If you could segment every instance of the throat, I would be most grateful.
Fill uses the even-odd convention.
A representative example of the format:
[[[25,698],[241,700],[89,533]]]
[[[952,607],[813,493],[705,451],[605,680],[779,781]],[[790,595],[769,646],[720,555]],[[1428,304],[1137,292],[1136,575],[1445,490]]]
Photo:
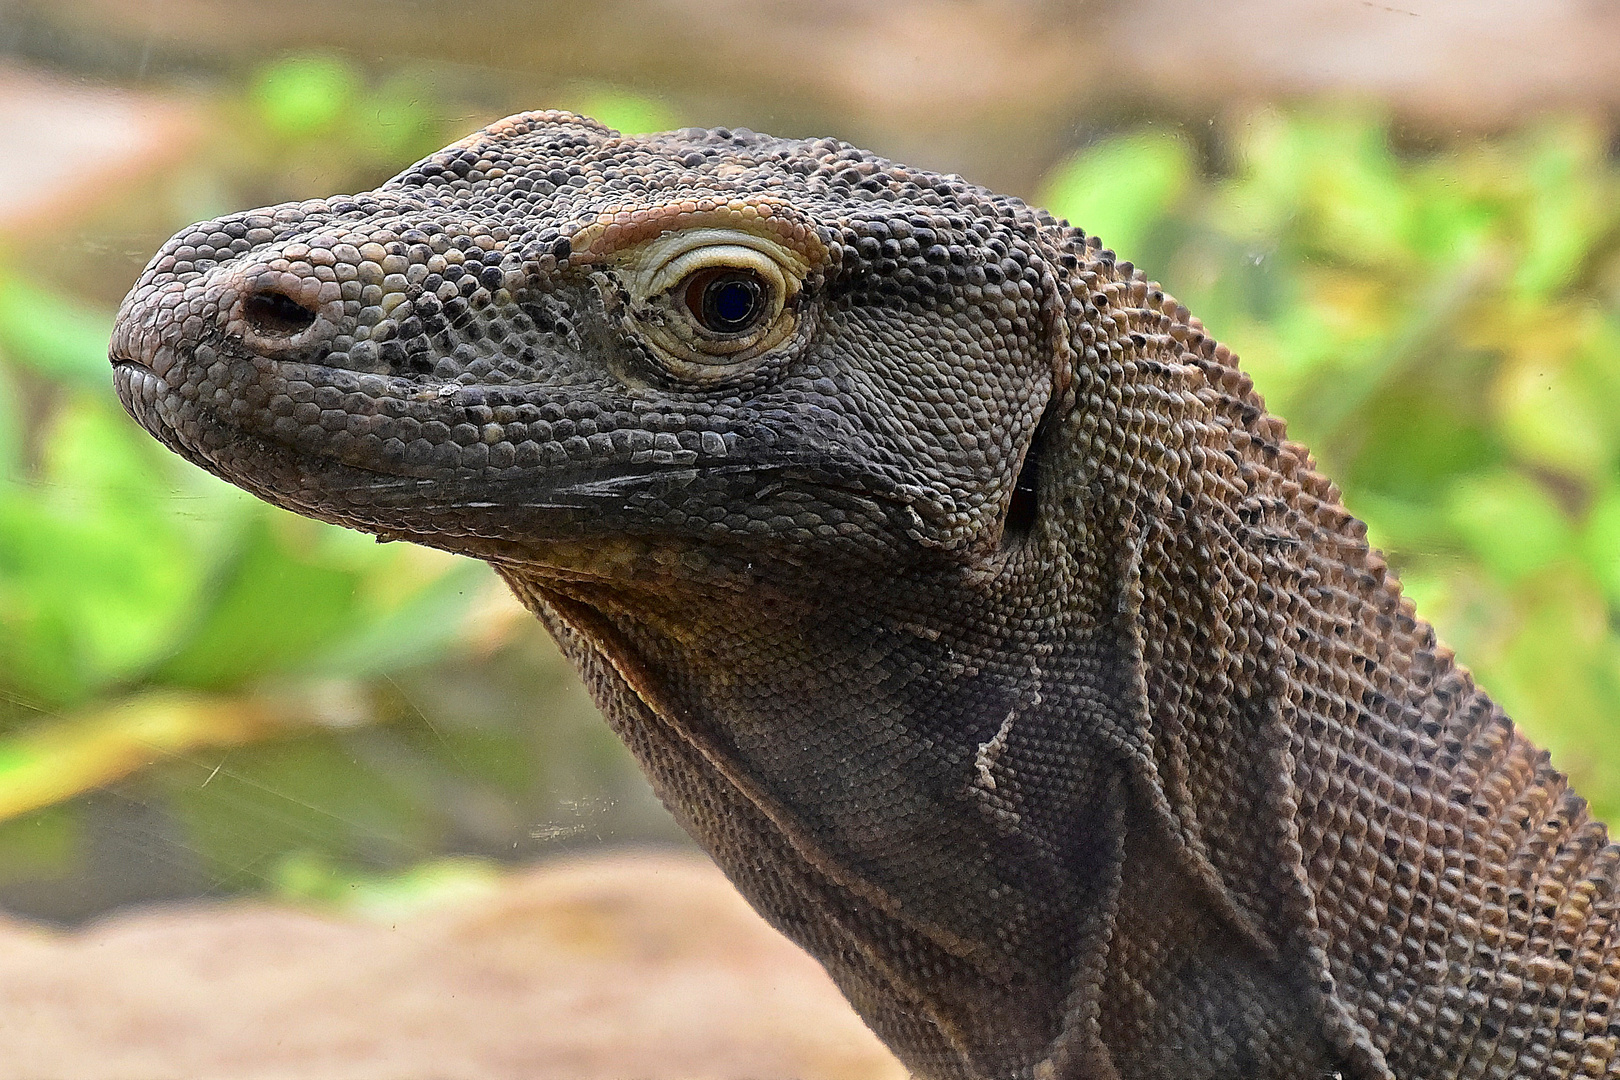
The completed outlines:
[[[969,640],[909,619],[832,600],[816,604],[778,596],[755,606],[744,628],[733,604],[566,595],[514,581],[556,632],[609,718],[688,829],[768,919],[821,959],[859,1010],[918,1073],[1029,1075],[1041,1061],[1106,1062],[1111,1033],[1224,1025],[1293,997],[1267,959],[1241,945],[1170,856],[1152,811],[1132,792],[1129,765],[1105,735],[1136,709],[1125,680],[1097,677],[1124,664],[1103,635],[1048,642]],[[1121,954],[1141,959],[1157,981],[1122,980]],[[1222,963],[1167,965],[1214,950]],[[1167,896],[1181,904],[1166,921],[1140,917],[1164,909]],[[832,941],[820,913],[834,912]],[[1210,1003],[1235,1002],[1232,1016]]]

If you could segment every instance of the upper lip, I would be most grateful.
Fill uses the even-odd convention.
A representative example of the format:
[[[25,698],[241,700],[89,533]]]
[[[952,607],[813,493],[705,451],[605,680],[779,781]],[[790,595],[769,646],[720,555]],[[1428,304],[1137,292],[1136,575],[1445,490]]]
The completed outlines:
[[[141,333],[142,328],[136,323],[137,311],[131,309],[127,300],[126,305],[119,313],[114,325],[108,347],[108,356],[111,366],[128,365],[150,370],[151,366],[144,354],[147,350],[141,346],[149,340],[149,335]]]

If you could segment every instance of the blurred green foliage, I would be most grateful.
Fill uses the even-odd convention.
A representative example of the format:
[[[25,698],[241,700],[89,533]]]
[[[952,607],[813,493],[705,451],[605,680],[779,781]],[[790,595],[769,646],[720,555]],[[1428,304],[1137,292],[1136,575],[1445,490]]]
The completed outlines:
[[[574,92],[565,96],[563,107],[593,118],[625,135],[635,135],[669,130],[683,126],[680,117],[672,110],[656,100],[611,86],[587,86],[576,87]]]
[[[314,904],[376,922],[393,922],[425,910],[488,894],[501,881],[497,868],[489,861],[465,858],[447,858],[424,862],[396,874],[356,873],[353,868],[336,864],[317,853],[302,850],[285,857],[278,865],[274,875],[276,891],[283,898]]]
[[[1309,445],[1400,573],[1418,608],[1518,722],[1543,744],[1605,817],[1620,811],[1620,400],[1620,174],[1601,128],[1576,121],[1548,121],[1500,138],[1403,149],[1380,118],[1352,110],[1251,115],[1212,150],[1152,128],[1115,135],[1086,149],[1051,173],[1041,200],[1154,274],[1236,352],[1293,437]]]
[[[253,82],[247,99],[250,140],[277,153],[330,153],[351,166],[380,165],[393,171],[438,148],[444,143],[444,118],[434,104],[433,88],[424,82],[400,76],[372,85],[354,64],[333,54],[286,57],[263,67]]]
[[[431,861],[445,850],[497,854],[603,830],[589,784],[624,764],[604,726],[589,719],[564,742],[537,739],[534,700],[561,695],[587,713],[560,673],[511,677],[489,642],[507,641],[514,669],[555,660],[491,626],[492,577],[481,565],[360,536],[277,512],[179,460],[133,426],[112,396],[104,354],[111,312],[86,306],[69,283],[23,279],[0,257],[0,794],[0,885],[81,872],[91,857],[98,790],[158,813],[197,865],[199,890],[269,889],[308,901],[388,912],[485,882],[486,863]],[[1376,115],[1259,112],[1194,146],[1176,131],[1148,126],[1100,139],[1051,172],[1040,200],[1154,272],[1231,347],[1387,550],[1424,614],[1606,815],[1620,807],[1620,175],[1598,128],[1552,121],[1500,138],[1406,147]],[[338,56],[275,60],[220,109],[217,138],[174,179],[175,204],[196,213],[372,185],[465,131],[420,81],[375,77]],[[677,125],[664,105],[612,87],[583,86],[564,103],[630,133]],[[488,683],[522,688],[492,704]]]

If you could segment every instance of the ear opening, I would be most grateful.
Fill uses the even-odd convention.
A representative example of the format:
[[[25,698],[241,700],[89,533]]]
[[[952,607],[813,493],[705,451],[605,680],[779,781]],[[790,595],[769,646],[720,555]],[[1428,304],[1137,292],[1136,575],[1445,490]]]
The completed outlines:
[[[1039,494],[1045,460],[1052,434],[1057,425],[1057,414],[1064,394],[1054,388],[1053,396],[1048,402],[1036,427],[1016,478],[1003,523],[1002,538],[1003,547],[1015,544],[1029,536],[1037,523],[1039,515]]]
[[[1050,441],[1059,425],[1060,415],[1072,384],[1074,354],[1064,307],[1062,303],[1050,302],[1044,306],[1045,327],[1052,350],[1053,378],[1050,392],[1020,466],[1002,525],[1002,547],[1009,547],[1020,543],[1030,536],[1038,522],[1040,511],[1040,487]],[[1067,268],[1073,268],[1074,255],[1065,253],[1061,262]],[[1056,284],[1048,281],[1052,300],[1058,295]]]
[[[1038,514],[1038,494],[1043,453],[1045,441],[1044,431],[1038,429],[1026,453],[1015,483],[1003,525],[1003,542],[1007,543],[1026,537],[1033,530]]]

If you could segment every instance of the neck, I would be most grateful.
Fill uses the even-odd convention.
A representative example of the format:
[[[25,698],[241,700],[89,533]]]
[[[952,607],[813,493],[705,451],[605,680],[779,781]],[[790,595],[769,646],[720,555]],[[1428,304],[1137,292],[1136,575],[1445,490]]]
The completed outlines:
[[[1157,491],[1123,481],[1113,528],[1134,531],[1135,618],[1152,735],[1142,774],[1165,808],[1187,866],[1204,873],[1263,942],[1289,963],[1348,1076],[1451,1076],[1504,1061],[1520,1063],[1510,1075],[1571,1076],[1614,1053],[1605,1027],[1615,994],[1576,972],[1575,960],[1611,954],[1612,904],[1620,858],[1563,779],[1436,643],[1331,487],[1263,411],[1236,369],[1205,363],[1208,393],[1189,412],[1213,442],[1196,485],[1178,486],[1175,476]],[[1576,1052],[1556,1044],[1567,1022],[1525,1023],[1548,1000],[1563,1015],[1604,1016]]]
[[[747,596],[638,594],[508,576],[594,679],[598,700],[691,831],[759,909],[823,961],[867,1019],[921,1075],[1029,1076],[1048,1058],[1103,1077],[1131,1046],[1127,1075],[1154,1075],[1141,1050],[1255,1029],[1241,1046],[1265,1045],[1264,1022],[1302,1011],[1296,982],[1236,914],[1207,878],[1166,852],[1180,842],[1141,777],[1139,719],[1145,715],[1138,661],[1116,618],[1077,618],[1037,633],[1008,578],[960,569],[803,594],[764,586]],[[1303,1069],[1321,1063],[1323,1048],[1285,1024]],[[841,911],[835,943],[806,910]]]

